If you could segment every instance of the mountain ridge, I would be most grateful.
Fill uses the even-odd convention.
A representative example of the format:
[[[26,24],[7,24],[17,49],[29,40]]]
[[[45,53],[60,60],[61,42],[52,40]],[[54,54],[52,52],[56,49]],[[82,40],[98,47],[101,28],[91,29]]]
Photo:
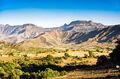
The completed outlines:
[[[78,20],[76,21],[72,21],[72,22],[68,24],[64,24],[63,26],[52,28],[45,28],[39,27],[33,24],[26,24],[13,26],[7,25],[0,25],[0,40],[2,40],[11,43],[19,43],[27,40],[31,40],[37,43],[38,41],[40,45],[53,46],[68,44],[72,43],[76,44],[80,44],[80,43],[88,41],[105,42],[111,42],[117,38],[120,34],[119,30],[120,25],[107,26],[100,23],[97,23],[90,20],[91,21],[82,20]]]

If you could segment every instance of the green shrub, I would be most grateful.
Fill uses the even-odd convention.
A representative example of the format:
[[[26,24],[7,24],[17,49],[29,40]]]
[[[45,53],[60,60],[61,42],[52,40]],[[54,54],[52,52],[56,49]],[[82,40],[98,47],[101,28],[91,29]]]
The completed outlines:
[[[87,52],[89,53],[89,56],[87,57],[93,58],[91,57],[95,57],[94,53],[91,51]]]
[[[84,54],[84,58],[88,58],[90,56],[88,54]]]
[[[108,57],[104,55],[103,55],[99,57],[98,57],[97,61],[97,65],[101,65],[107,63],[108,61]]]
[[[61,74],[61,76],[66,74],[67,72],[62,70],[62,68],[54,64],[59,63],[62,61],[62,58],[60,57],[55,58],[51,55],[47,55],[49,56],[45,57],[41,60],[34,61],[21,59],[17,60],[15,60],[12,62],[1,62],[0,65],[0,78],[5,79],[38,79],[52,77],[60,76]],[[48,64],[43,64],[46,63]]]
[[[42,60],[43,64],[47,65],[50,64],[55,64],[55,58],[51,55],[47,55],[47,57],[44,57]]]
[[[66,75],[68,73],[65,71],[61,71],[60,74],[60,76]]]
[[[64,54],[64,59],[66,59],[70,57],[71,56],[67,53]]]
[[[93,52],[91,51],[87,52],[89,53],[89,57],[93,57]]]
[[[111,61],[115,63],[120,64],[120,39],[118,42],[117,40],[117,45],[115,49],[114,49],[112,53],[109,54],[110,58]]]
[[[65,52],[68,52],[69,50],[70,49],[66,49]]]
[[[43,71],[40,73],[42,78],[55,77],[60,75],[58,71],[55,71],[49,68],[46,68],[45,71]]]
[[[1,66],[0,69],[0,78],[4,78],[4,77],[6,74],[3,68]]]
[[[0,74],[4,74],[5,72],[3,68],[1,66],[0,68]]]

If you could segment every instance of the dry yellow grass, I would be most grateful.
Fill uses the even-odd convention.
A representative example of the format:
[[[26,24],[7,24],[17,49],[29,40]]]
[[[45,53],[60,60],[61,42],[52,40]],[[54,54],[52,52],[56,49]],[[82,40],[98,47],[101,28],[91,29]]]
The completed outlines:
[[[16,59],[16,57],[5,55],[4,56],[0,56],[0,61],[5,61],[3,62],[11,61],[15,59]]]

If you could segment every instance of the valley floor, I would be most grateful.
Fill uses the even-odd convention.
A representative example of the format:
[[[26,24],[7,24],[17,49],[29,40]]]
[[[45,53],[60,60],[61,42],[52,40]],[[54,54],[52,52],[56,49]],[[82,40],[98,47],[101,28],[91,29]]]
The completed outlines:
[[[50,79],[120,79],[120,70],[116,69],[116,64],[112,66],[109,65],[105,63],[108,66],[104,66],[102,67],[97,64],[99,57],[103,56],[107,58],[107,60],[109,59],[109,55],[113,50],[115,47],[115,45],[106,43],[104,44],[95,44],[95,45],[85,43],[78,46],[74,46],[66,48],[64,50],[49,48],[29,48],[26,50],[24,50],[18,46],[1,44],[1,52],[2,52],[0,56],[0,67],[1,71],[0,74],[2,74],[2,76],[0,76],[0,78],[5,77],[4,78],[15,77],[9,79],[14,79],[18,78],[23,79],[42,79],[40,78],[47,79],[45,78]],[[103,64],[106,59],[101,59],[99,60],[103,60]],[[10,68],[13,67],[12,69]],[[12,74],[15,73],[14,75]],[[12,72],[14,73],[11,73]]]

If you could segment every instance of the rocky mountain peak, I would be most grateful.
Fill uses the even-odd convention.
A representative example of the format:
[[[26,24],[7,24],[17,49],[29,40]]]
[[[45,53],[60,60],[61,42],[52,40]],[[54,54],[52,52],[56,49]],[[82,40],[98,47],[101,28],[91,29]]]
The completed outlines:
[[[89,21],[85,20],[76,20],[78,21],[73,21],[69,24],[68,25],[68,26],[72,25],[77,26],[92,26],[96,27],[99,26],[103,26],[98,28],[102,28],[104,26],[106,26],[100,23],[97,23],[90,20]]]
[[[62,29],[62,31],[78,31],[87,32],[97,29],[105,28],[106,26],[100,23],[97,23],[90,20],[89,21],[85,20],[75,20],[77,21],[73,21],[69,24],[64,24],[63,27],[62,25],[60,29]]]
[[[79,43],[85,41],[89,40],[89,38],[98,39],[99,41],[103,41],[103,39],[105,39],[105,41],[109,39],[109,40],[114,39],[113,37],[117,38],[116,37],[120,34],[119,31],[119,27],[113,26],[109,27],[104,25],[103,24],[94,22],[90,20],[89,21],[85,20],[79,20],[75,21],[70,22],[72,23],[66,24],[66,23],[62,26],[61,27],[49,28],[45,28],[39,27],[33,24],[29,23],[21,25],[16,25],[12,26],[7,24],[8,25],[4,25],[0,24],[0,40],[4,40],[9,41],[15,43],[23,41],[27,39],[34,39],[40,37],[40,39],[44,40],[45,41],[46,39],[46,43],[51,41],[55,42],[55,41],[59,42],[61,41],[66,43],[73,42]],[[106,34],[106,36],[104,36],[102,35]],[[118,26],[120,26],[119,24]],[[104,38],[102,37],[106,37]]]
[[[31,23],[26,23],[28,24],[23,24],[23,26],[37,26]]]

